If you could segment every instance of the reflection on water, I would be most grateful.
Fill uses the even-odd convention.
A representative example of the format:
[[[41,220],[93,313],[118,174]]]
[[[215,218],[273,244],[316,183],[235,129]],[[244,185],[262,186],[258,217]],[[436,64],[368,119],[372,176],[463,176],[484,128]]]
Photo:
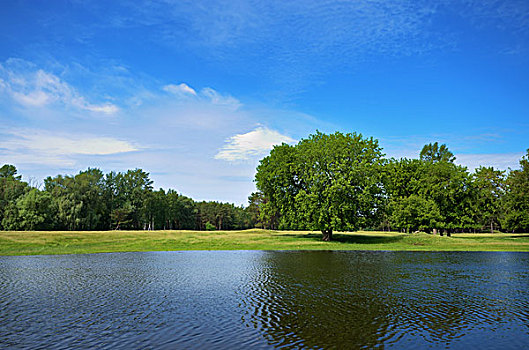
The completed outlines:
[[[314,347],[372,347],[393,345],[422,347],[427,346],[461,348],[467,346],[518,348],[529,345],[529,298],[526,293],[529,282],[529,255],[516,253],[421,253],[399,252],[267,252],[256,263],[256,272],[246,285],[245,322],[260,331],[270,343],[277,346]]]
[[[60,348],[83,347],[116,348],[266,348],[270,347],[305,348],[445,347],[519,348],[529,345],[529,253],[432,253],[410,252],[291,252],[225,251],[221,252],[171,252],[19,257],[0,257],[0,348]]]

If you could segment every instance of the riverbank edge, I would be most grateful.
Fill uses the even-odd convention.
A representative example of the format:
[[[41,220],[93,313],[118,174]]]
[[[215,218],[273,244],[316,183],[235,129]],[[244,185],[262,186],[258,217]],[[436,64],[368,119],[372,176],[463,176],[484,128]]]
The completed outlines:
[[[313,231],[274,231],[258,229],[241,231],[6,231],[0,232],[0,256],[56,255],[131,252],[194,251],[231,251],[235,250],[288,251],[312,251],[316,250],[337,251],[438,251],[442,252],[469,251],[529,252],[529,234],[524,233],[516,234],[497,233],[493,234],[454,234],[450,237],[435,236],[423,233],[407,234],[395,232],[340,232],[334,234],[334,242],[321,242],[321,233]]]

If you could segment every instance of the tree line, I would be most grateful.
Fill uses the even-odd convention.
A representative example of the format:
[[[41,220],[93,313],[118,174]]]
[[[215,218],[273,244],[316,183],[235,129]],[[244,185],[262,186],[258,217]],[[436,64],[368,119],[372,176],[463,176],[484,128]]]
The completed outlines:
[[[465,167],[455,164],[455,157],[444,144],[433,143],[425,145],[417,158],[385,159],[377,140],[354,133],[344,134],[338,132],[328,135],[318,132],[294,145],[282,144],[273,148],[269,155],[261,160],[257,170],[255,180],[258,191],[251,194],[247,208],[228,203],[195,201],[172,190],[154,190],[148,173],[140,169],[104,174],[101,170],[90,168],[75,175],[60,175],[46,178],[42,190],[21,180],[14,165],[5,164],[0,169],[0,230],[48,230],[175,229],[208,230],[259,228],[298,230],[322,230],[324,240],[331,240],[333,231],[376,230],[440,233],[490,231],[529,232],[529,149],[520,161],[520,169],[504,171],[482,166],[471,172]]]
[[[377,230],[423,231],[433,233],[471,232],[500,230],[511,232],[529,232],[529,149],[520,161],[520,169],[503,171],[488,167],[480,167],[471,173],[466,167],[455,164],[455,157],[444,144],[432,143],[423,146],[418,159],[385,159],[377,140],[354,133],[344,134],[338,132],[328,135],[318,132],[294,145],[283,144],[274,147],[269,156],[262,159],[257,169],[256,180],[258,191],[250,196],[250,206],[256,207],[258,224],[267,228],[303,230],[322,230],[324,240],[332,240],[332,231]]]
[[[233,229],[244,229],[253,227],[252,216],[248,211],[233,204],[216,202],[197,202],[171,189],[167,191],[163,189],[153,190],[152,183],[148,173],[140,169],[104,174],[101,170],[90,168],[75,175],[60,175],[46,178],[42,190],[23,181],[15,166],[6,164],[0,168],[0,228],[4,230],[100,230],[123,229],[143,230],[166,229],[210,230]]]

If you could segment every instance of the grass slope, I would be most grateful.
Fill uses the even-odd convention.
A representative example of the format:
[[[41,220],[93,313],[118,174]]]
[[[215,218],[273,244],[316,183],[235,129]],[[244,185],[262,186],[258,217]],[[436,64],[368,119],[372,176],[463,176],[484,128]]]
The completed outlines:
[[[391,250],[422,251],[529,251],[529,234],[455,234],[451,237],[442,237],[423,234],[410,234],[373,232],[338,233],[333,236],[334,242],[322,242],[320,233],[314,232],[284,231],[272,231],[253,229],[242,231],[215,231],[211,232],[197,231],[64,231],[16,232],[12,231],[0,232],[0,255],[78,254],[87,253],[145,251],[206,250]]]

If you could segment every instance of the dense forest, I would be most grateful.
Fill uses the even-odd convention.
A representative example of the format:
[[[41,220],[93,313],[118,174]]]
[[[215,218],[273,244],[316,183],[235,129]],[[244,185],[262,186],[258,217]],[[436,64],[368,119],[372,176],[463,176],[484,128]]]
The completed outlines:
[[[0,168],[0,228],[4,230],[47,230],[180,229],[203,230],[241,229],[256,227],[275,229],[322,230],[325,239],[331,239],[332,230],[397,230],[410,232],[418,230],[435,233],[494,231],[529,232],[529,151],[520,161],[520,169],[503,171],[481,166],[471,173],[467,168],[454,163],[455,158],[445,145],[429,144],[424,146],[418,159],[385,159],[377,140],[364,138],[359,134],[323,134],[318,132],[294,145],[275,146],[270,155],[262,159],[257,169],[256,180],[258,191],[250,195],[248,207],[240,207],[227,203],[196,201],[173,190],[154,190],[148,173],[140,169],[104,174],[101,170],[90,168],[75,175],[59,175],[45,179],[40,189],[23,181],[15,166],[6,164]]]
[[[179,229],[200,230],[241,229],[253,227],[253,223],[247,210],[232,204],[215,202],[197,202],[172,190],[153,190],[150,175],[139,168],[122,173],[111,172],[105,175],[98,169],[89,169],[79,172],[76,176],[62,175],[45,178],[43,189],[30,186],[17,175],[16,167],[12,165],[5,165],[0,168],[0,221],[2,230],[99,230],[122,229],[148,230],[153,229]]]

